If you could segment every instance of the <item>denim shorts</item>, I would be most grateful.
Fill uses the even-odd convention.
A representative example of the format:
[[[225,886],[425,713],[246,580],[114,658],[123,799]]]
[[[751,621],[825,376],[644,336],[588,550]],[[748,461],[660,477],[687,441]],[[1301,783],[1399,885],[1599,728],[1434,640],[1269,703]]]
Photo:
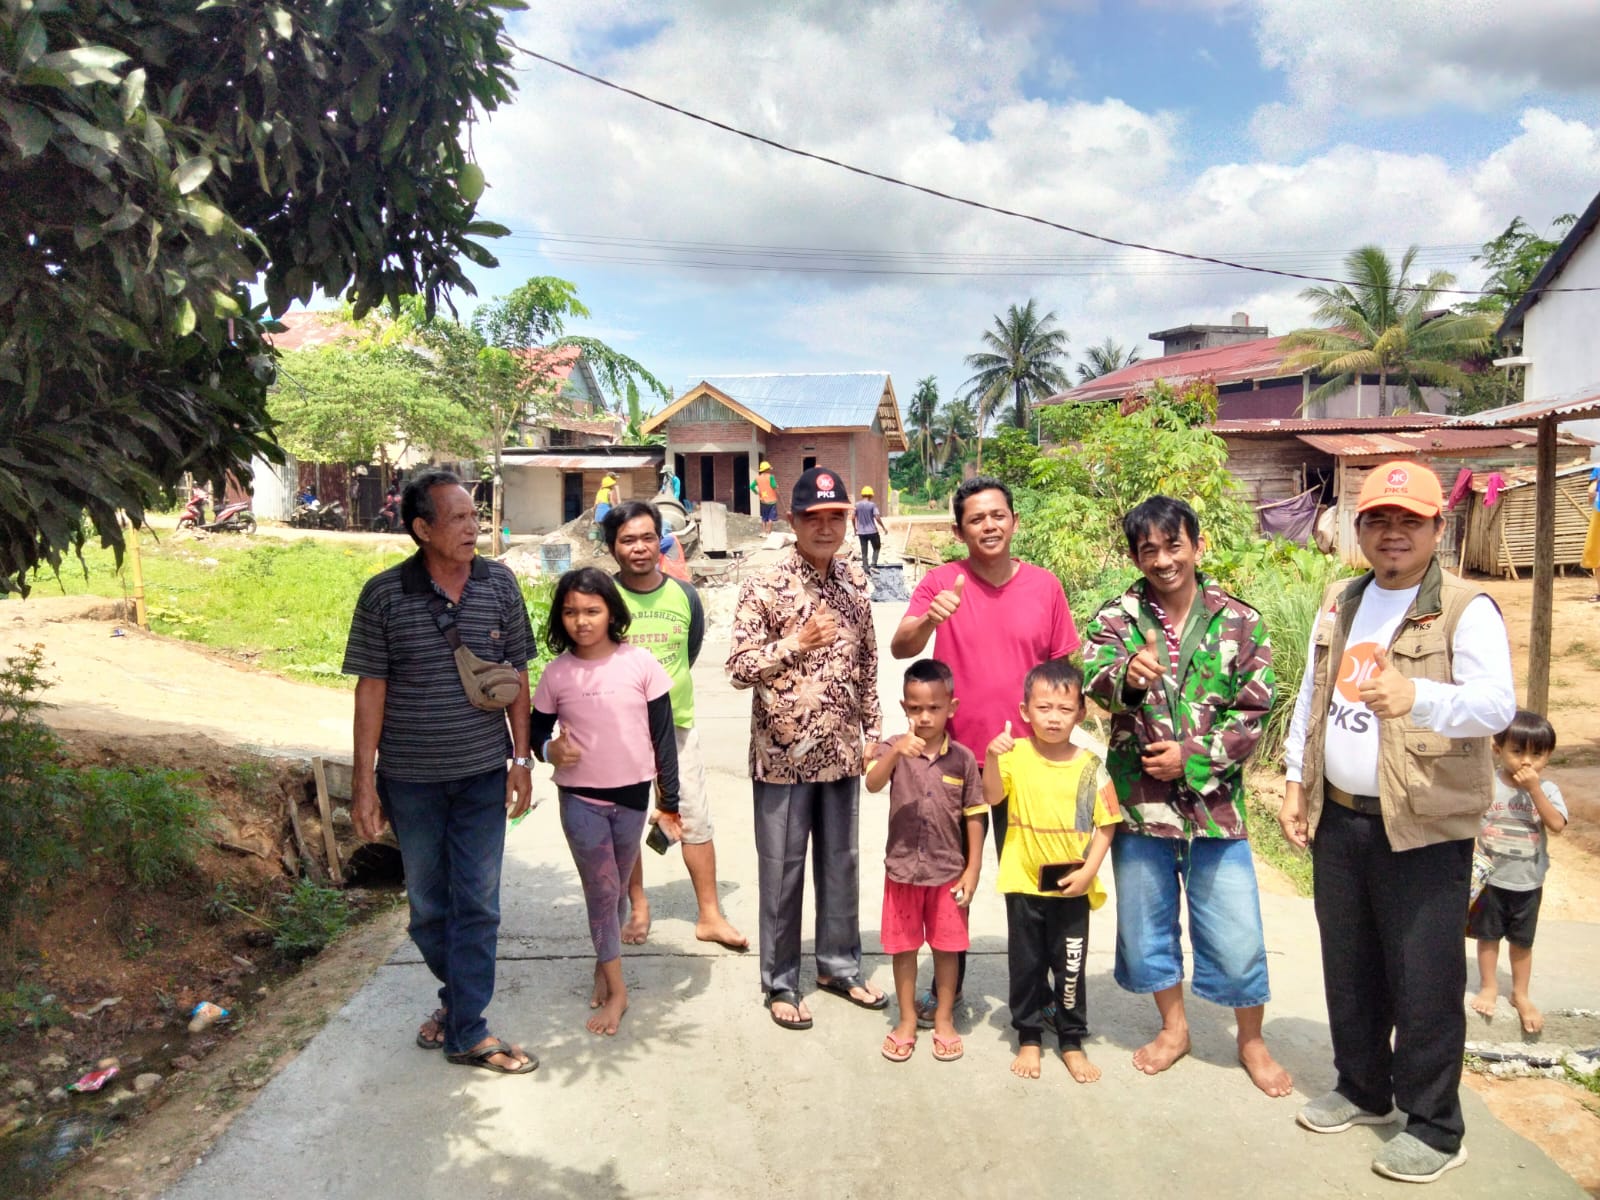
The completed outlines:
[[[1114,976],[1120,987],[1135,993],[1155,993],[1181,983],[1185,975],[1179,916],[1181,891],[1186,898],[1194,963],[1191,991],[1199,997],[1235,1009],[1265,1004],[1270,997],[1264,937],[1256,880],[1248,841],[1207,838],[1181,839],[1120,832],[1111,841],[1118,920]]]

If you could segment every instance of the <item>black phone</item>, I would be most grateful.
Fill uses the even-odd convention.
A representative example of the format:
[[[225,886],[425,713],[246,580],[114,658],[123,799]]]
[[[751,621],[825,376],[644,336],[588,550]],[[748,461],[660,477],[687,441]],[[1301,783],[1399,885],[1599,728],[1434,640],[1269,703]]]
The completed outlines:
[[[673,840],[667,834],[660,824],[652,824],[650,831],[645,840],[645,844],[658,854],[664,855],[673,844]]]
[[[1039,869],[1038,887],[1041,892],[1063,892],[1065,888],[1058,883],[1063,876],[1083,866],[1083,860],[1043,864]]]

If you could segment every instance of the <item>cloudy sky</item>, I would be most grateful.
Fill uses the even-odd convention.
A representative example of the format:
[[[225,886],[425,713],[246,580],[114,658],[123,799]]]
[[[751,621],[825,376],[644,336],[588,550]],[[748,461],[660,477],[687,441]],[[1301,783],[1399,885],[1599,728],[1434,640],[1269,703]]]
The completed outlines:
[[[1357,245],[1421,246],[1420,263],[1478,284],[1472,253],[1518,215],[1543,231],[1557,214],[1582,210],[1600,187],[1600,8],[1593,0],[973,0],[791,0],[543,0],[512,25],[519,44],[660,99],[787,144],[919,184],[1117,238],[1326,276]],[[1224,323],[1237,310],[1281,333],[1308,318],[1299,282],[1128,251],[871,180],[746,141],[531,60],[523,60],[518,100],[475,134],[490,187],[481,208],[515,232],[495,245],[502,267],[473,273],[481,297],[502,293],[534,274],[572,279],[595,317],[570,329],[608,339],[679,390],[703,374],[888,369],[903,403],[930,373],[947,397],[969,377],[963,363],[996,313],[1032,297],[1057,314],[1078,353],[1108,336],[1153,355],[1147,332],[1190,322]]]

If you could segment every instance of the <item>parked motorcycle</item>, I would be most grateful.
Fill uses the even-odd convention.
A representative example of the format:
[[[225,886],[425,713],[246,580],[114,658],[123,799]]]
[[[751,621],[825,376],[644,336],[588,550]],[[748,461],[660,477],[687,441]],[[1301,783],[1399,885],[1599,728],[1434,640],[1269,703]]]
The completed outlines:
[[[386,496],[385,503],[378,513],[369,524],[370,532],[400,533],[404,531],[401,519],[401,493],[391,492]]]
[[[339,500],[324,505],[313,494],[303,493],[288,522],[292,527],[314,529],[344,530],[348,524],[345,507]]]
[[[348,527],[348,521],[347,512],[343,503],[339,501],[334,501],[322,506],[320,514],[320,527],[324,529],[342,531]]]
[[[251,500],[245,499],[214,508],[211,522],[205,522],[205,506],[212,502],[208,491],[195,487],[177,524],[178,529],[194,529],[210,532],[235,532],[250,534],[256,532],[257,524],[251,508]]]

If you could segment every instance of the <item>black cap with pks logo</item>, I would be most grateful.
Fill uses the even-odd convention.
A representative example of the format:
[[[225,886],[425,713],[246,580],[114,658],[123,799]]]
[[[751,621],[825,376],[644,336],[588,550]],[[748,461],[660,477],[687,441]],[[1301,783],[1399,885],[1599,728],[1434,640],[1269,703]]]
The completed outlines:
[[[849,512],[852,508],[849,489],[842,477],[827,468],[818,467],[806,471],[797,479],[792,491],[792,513],[799,514],[812,511],[836,510]]]

